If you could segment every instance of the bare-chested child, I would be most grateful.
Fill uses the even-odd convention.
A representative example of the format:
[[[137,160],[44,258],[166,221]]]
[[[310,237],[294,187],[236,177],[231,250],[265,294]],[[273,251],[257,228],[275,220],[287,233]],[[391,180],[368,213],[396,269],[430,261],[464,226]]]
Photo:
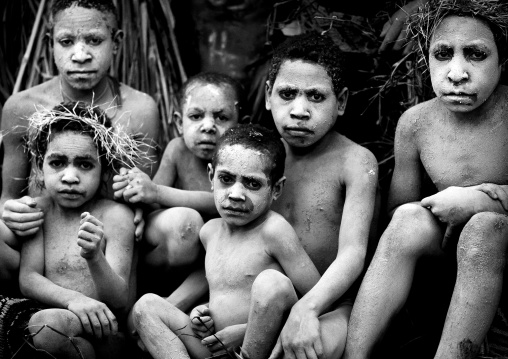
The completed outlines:
[[[375,345],[379,342],[395,315],[404,305],[412,287],[415,270],[428,258],[434,268],[440,261],[456,263],[456,281],[441,335],[435,358],[471,358],[476,357],[500,303],[508,239],[508,219],[501,201],[478,190],[477,184],[488,183],[502,191],[508,183],[508,106],[508,89],[499,83],[502,66],[507,57],[508,23],[508,5],[504,2],[476,0],[456,1],[441,0],[430,2],[411,17],[410,27],[417,38],[429,67],[431,80],[436,97],[407,110],[399,120],[395,140],[395,167],[389,195],[389,210],[394,211],[390,224],[382,236],[372,262],[363,281],[353,310],[347,342],[345,358],[366,358],[376,354]],[[426,174],[438,192],[423,198],[422,190]],[[431,295],[442,296],[443,292],[433,291]]]
[[[360,277],[364,266],[370,230],[376,210],[377,178],[377,162],[372,153],[334,130],[335,123],[345,110],[348,94],[343,79],[344,68],[341,59],[340,49],[327,37],[311,33],[293,38],[276,50],[273,57],[266,89],[266,105],[272,114],[286,150],[286,187],[278,200],[272,204],[272,210],[281,214],[294,228],[303,246],[322,276],[318,283],[293,306],[271,357],[275,358],[283,354],[288,358],[339,358],[343,351],[356,280]],[[276,285],[282,274],[272,272],[270,276],[265,276],[263,285],[273,291],[283,291],[287,289]],[[248,347],[242,346],[242,354],[246,359],[255,356]],[[262,328],[267,319],[259,315],[257,330],[251,325],[253,332]],[[285,294],[297,301],[294,290]]]
[[[150,273],[145,274],[155,284],[146,288],[151,292],[163,295],[172,289],[179,281],[174,279],[177,274],[182,279],[191,273],[184,285],[172,293],[169,300],[183,310],[191,310],[194,301],[206,292],[206,284],[204,280],[198,281],[199,272],[192,273],[195,269],[199,255],[202,251],[198,235],[203,223],[210,218],[218,216],[211,193],[207,170],[219,138],[226,130],[238,124],[241,119],[241,107],[243,100],[243,90],[237,82],[227,75],[208,72],[193,76],[183,85],[179,93],[179,101],[180,110],[175,112],[174,119],[181,136],[172,140],[165,149],[160,166],[152,182],[148,176],[135,168],[114,177],[115,196],[124,198],[126,202],[148,204],[155,210],[148,215],[141,258],[143,265]],[[205,287],[199,286],[200,281]]]
[[[118,29],[116,10],[111,0],[54,0],[52,5],[49,35],[52,45],[55,62],[59,75],[44,83],[13,95],[7,100],[3,109],[1,127],[4,132],[3,142],[4,156],[2,171],[2,194],[0,200],[0,213],[3,212],[3,220],[18,236],[26,236],[35,233],[41,226],[44,214],[31,197],[19,198],[26,194],[27,181],[30,171],[29,159],[23,149],[24,129],[30,116],[39,108],[52,108],[61,102],[80,101],[93,104],[104,110],[112,120],[115,127],[119,125],[132,135],[139,134],[151,145],[149,151],[152,161],[146,160],[140,166],[142,170],[151,175],[155,168],[154,163],[155,147],[152,142],[158,139],[159,116],[155,101],[149,96],[115,80],[107,75],[114,55],[119,48],[123,35],[122,31]],[[7,243],[2,236],[0,242],[0,281],[16,280],[19,263],[20,239]],[[141,220],[139,210],[136,214],[136,224]],[[136,235],[140,235],[142,228],[138,228]]]
[[[142,142],[130,138],[128,134],[114,131],[110,120],[102,110],[77,103],[66,103],[49,110],[38,111],[29,119],[28,144],[34,170],[32,177],[33,183],[43,189],[42,195],[34,199],[39,207],[46,212],[42,230],[24,240],[21,252],[20,277],[20,287],[23,295],[38,302],[42,309],[31,316],[28,325],[35,347],[46,351],[58,358],[123,358],[122,351],[127,341],[122,333],[126,314],[135,300],[135,248],[133,212],[127,205],[102,197],[100,189],[115,166],[133,164],[132,159],[142,158],[140,150]]]
[[[201,228],[200,238],[206,250],[205,264],[210,293],[209,304],[196,307],[189,316],[165,300],[153,294],[146,294],[135,305],[133,309],[135,326],[145,346],[154,358],[206,358],[226,349],[232,352],[242,344],[259,358],[266,358],[269,354],[282,324],[284,312],[290,309],[295,299],[285,295],[286,291],[297,291],[304,294],[319,280],[319,273],[306,253],[291,225],[280,215],[269,209],[272,203],[280,196],[284,182],[284,165],[285,153],[283,144],[274,133],[258,125],[245,125],[228,130],[219,141],[216,154],[208,168],[213,190],[214,201],[220,217],[209,221]],[[246,324],[260,313],[252,310],[251,294],[259,298],[255,307],[269,317],[261,332],[246,331]],[[272,272],[287,274],[276,284],[285,290],[276,291],[271,288],[263,287],[263,276],[271,276]],[[249,340],[249,335],[255,335],[258,341]]]

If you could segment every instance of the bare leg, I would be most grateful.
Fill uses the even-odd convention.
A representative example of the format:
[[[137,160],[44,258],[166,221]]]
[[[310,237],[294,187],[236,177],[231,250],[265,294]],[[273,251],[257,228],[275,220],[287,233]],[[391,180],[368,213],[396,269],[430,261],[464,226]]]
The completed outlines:
[[[197,259],[199,255],[201,246],[199,239],[199,232],[204,223],[198,212],[193,209],[178,207],[168,209],[155,212],[150,214],[147,219],[146,231],[144,235],[147,243],[150,248],[146,253],[143,259],[147,266],[154,269],[166,271],[173,268],[189,265],[194,263]]]
[[[201,343],[200,339],[195,337],[191,329],[189,316],[159,296],[152,294],[146,294],[137,301],[132,310],[134,325],[145,347],[154,359],[163,359],[206,358],[212,354]]]
[[[445,324],[439,347],[435,358],[475,358],[491,324],[498,306],[501,295],[503,283],[503,275],[506,259],[506,253],[508,241],[508,217],[494,213],[485,212],[473,216],[463,229],[458,243],[457,256],[458,261],[457,280]]]
[[[298,299],[292,283],[286,276],[279,272],[274,270],[265,270],[259,274],[253,284],[251,292],[251,301],[247,329],[241,351],[243,357],[253,359],[261,359],[269,357],[277,339],[287,313]]]
[[[67,358],[71,359],[76,358],[95,358],[95,352],[91,342],[81,337],[84,333],[79,318],[73,313],[64,309],[47,309],[36,313],[32,316],[29,322],[29,328],[30,332],[33,336],[33,342],[36,348],[44,350],[58,358]],[[45,324],[59,331],[72,338],[75,345],[66,337],[58,333],[47,327],[40,330]]]
[[[340,359],[344,351],[346,341],[348,324],[352,308],[351,304],[343,304],[338,308],[319,317],[321,329],[321,338],[323,345],[323,359]]]
[[[388,227],[382,236],[371,264],[368,269],[353,307],[348,332],[345,353],[345,358],[368,358],[372,353],[373,348],[383,335],[395,314],[401,309],[407,299],[412,285],[415,268],[418,259],[424,256],[442,254],[441,245],[443,231],[431,212],[417,204],[406,204],[397,209]]]

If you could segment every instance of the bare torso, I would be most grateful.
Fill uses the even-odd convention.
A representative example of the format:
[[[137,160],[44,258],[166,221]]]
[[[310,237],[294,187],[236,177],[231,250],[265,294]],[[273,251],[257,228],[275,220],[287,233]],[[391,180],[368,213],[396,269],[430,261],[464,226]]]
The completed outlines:
[[[213,318],[216,332],[230,325],[246,323],[248,317],[252,284],[259,273],[267,268],[282,271],[281,267],[275,259],[271,257],[259,226],[246,233],[236,236],[230,236],[226,234],[221,219],[215,219],[207,223],[210,229],[209,233],[213,233],[204,243],[206,250],[205,269],[210,292],[209,307]]]
[[[487,182],[499,184],[508,184],[508,108],[506,104],[494,106],[482,116],[474,119],[454,119],[443,109],[437,110],[441,104],[435,99],[424,104],[420,111],[412,114],[410,121],[423,167],[439,191],[451,186],[470,186]],[[508,92],[504,88],[501,94],[505,104],[508,97]]]
[[[334,132],[330,132],[327,139],[328,143],[319,153],[309,153],[302,156],[296,156],[286,147],[287,154],[285,175],[286,181],[282,194],[272,205],[272,209],[282,215],[295,229],[302,244],[319,271],[322,275],[336,257],[339,243],[339,232],[345,198],[345,186],[342,180],[344,158],[348,156],[348,148],[354,144],[342,135]]]
[[[196,157],[185,145],[183,138],[178,138],[177,141],[179,142],[176,160],[176,176],[175,187],[183,190],[200,191],[211,191],[211,186],[207,171],[207,162]]]

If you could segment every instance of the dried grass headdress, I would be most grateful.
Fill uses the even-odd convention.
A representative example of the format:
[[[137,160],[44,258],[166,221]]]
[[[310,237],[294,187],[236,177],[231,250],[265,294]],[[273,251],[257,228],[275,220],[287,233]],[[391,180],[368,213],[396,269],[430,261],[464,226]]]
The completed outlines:
[[[113,128],[110,120],[105,113],[98,106],[91,106],[81,102],[71,102],[69,103],[61,104],[50,110],[46,109],[37,110],[28,120],[29,122],[26,142],[26,146],[31,156],[32,164],[32,169],[39,172],[52,134],[64,131],[72,131],[82,133],[90,136],[97,148],[101,162],[113,171],[121,166],[131,168],[149,160],[146,151],[150,147],[135,136],[130,135],[119,128]],[[42,178],[32,171],[30,182],[31,187],[43,188]]]
[[[451,15],[475,17],[487,23],[494,35],[499,54],[501,61],[506,60],[506,51],[508,36],[508,2],[497,0],[429,0],[426,4],[420,7],[418,11],[411,15],[408,19],[408,39],[414,41],[419,58],[419,65],[428,70],[427,59],[431,37],[444,18]]]

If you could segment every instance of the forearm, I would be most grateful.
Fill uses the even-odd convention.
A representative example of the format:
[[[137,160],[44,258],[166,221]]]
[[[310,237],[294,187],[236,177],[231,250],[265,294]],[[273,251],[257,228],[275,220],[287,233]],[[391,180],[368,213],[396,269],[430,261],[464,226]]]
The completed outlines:
[[[67,309],[70,302],[84,295],[76,291],[61,287],[39,273],[32,272],[30,273],[20,275],[20,288],[21,292],[25,297],[36,300],[50,307]]]
[[[111,308],[122,309],[127,305],[128,293],[128,281],[116,273],[110,265],[101,251],[96,258],[88,260],[87,261],[97,294],[98,300],[103,302]]]
[[[194,209],[203,214],[215,216],[218,213],[214,202],[213,194],[211,192],[199,191],[192,191],[182,190],[167,186],[157,185],[157,203],[162,206],[167,207],[186,207]]]
[[[324,314],[334,302],[341,298],[358,278],[362,272],[365,261],[365,251],[360,249],[353,248],[340,251],[334,261],[325,272],[317,284],[305,295],[304,295],[296,305],[303,307],[316,313],[317,316]]]
[[[179,309],[184,312],[188,312],[192,307],[196,305],[198,300],[206,294],[208,290],[208,283],[205,276],[205,272],[204,268],[199,268],[188,276],[184,281],[166,300],[177,307]]]

